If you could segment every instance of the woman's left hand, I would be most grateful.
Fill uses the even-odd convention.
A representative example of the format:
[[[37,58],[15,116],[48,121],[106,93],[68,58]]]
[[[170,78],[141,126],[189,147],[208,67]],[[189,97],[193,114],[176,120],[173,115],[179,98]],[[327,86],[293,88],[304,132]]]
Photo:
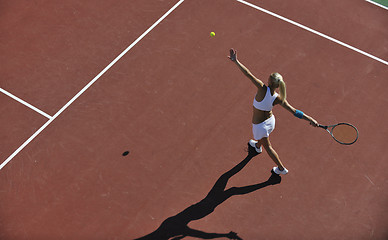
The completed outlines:
[[[227,57],[230,59],[230,60],[235,62],[236,60],[237,62],[237,51],[232,48],[231,50],[230,48],[230,56]]]

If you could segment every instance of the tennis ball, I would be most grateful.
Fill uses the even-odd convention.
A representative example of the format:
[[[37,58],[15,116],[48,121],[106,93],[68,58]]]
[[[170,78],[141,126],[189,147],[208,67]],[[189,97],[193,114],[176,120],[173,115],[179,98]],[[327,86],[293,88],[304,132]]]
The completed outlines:
[[[211,32],[210,35],[212,37],[216,36],[215,35],[215,32]]]

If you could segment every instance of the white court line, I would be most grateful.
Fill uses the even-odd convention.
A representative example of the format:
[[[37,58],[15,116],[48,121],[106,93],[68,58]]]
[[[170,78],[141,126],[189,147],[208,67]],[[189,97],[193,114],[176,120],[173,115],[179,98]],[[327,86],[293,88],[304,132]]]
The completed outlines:
[[[12,94],[1,88],[0,87],[0,92],[4,93],[4,94],[22,104],[35,111],[49,119],[50,119],[53,117],[51,116],[39,109],[28,103]]]
[[[64,111],[79,97],[90,87],[107,71],[118,61],[145,36],[153,29],[164,19],[181,4],[185,0],[181,0],[176,4],[160,18],[139,37],[127,48],[118,56],[106,67],[92,80],[79,92],[65,105],[48,121],[38,130],[27,140],[13,153],[0,165],[0,170],[8,163],[21,151],[37,136],[48,126]]]
[[[267,10],[252,4],[243,0],[235,0],[241,3],[251,7],[268,14],[275,17],[292,24],[303,29],[327,39],[343,46],[357,52],[366,56],[382,63],[388,66],[388,62],[384,60],[365,52],[352,46],[333,38],[329,36],[312,29],[296,22],[269,11]]]
[[[375,5],[387,10],[388,10],[388,7],[385,6],[376,2],[369,0],[365,0],[368,2]]]

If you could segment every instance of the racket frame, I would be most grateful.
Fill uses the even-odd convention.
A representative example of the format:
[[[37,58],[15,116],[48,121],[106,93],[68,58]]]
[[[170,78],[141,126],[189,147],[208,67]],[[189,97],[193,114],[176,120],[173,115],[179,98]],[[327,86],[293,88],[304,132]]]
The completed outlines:
[[[349,145],[353,144],[358,140],[359,134],[358,130],[354,125],[347,123],[341,122],[343,123],[339,123],[332,125],[327,125],[329,126],[318,124],[318,127],[325,129],[332,137],[334,140],[341,144],[345,145]],[[357,136],[355,140],[353,142],[349,143],[345,143],[338,140],[334,137],[333,133],[333,129],[339,125],[347,125],[352,127],[356,130]]]

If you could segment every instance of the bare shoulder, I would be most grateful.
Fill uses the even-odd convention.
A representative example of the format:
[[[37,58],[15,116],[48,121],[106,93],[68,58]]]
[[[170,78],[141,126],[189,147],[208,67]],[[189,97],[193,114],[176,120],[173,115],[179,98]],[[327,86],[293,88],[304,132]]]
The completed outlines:
[[[257,91],[256,96],[262,100],[264,98],[267,91],[267,89],[266,85],[263,84],[262,86],[257,86]]]
[[[278,95],[275,100],[274,99],[273,105],[280,105],[278,104],[282,105],[286,104],[287,100],[286,99],[283,103],[282,101],[279,95]]]

